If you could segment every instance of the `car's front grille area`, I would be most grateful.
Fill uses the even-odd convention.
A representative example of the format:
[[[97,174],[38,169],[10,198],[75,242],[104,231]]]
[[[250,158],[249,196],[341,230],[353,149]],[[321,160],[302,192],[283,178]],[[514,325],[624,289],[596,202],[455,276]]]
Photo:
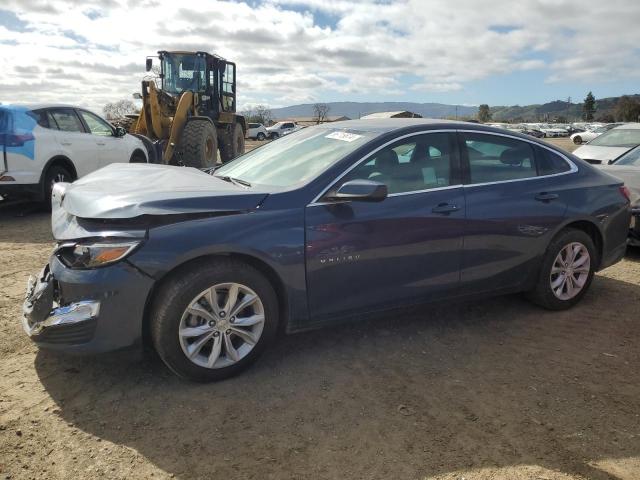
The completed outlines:
[[[47,327],[38,335],[33,338],[38,342],[56,344],[80,344],[89,342],[93,338],[97,324],[97,319],[92,319],[85,321],[68,325],[62,325]]]

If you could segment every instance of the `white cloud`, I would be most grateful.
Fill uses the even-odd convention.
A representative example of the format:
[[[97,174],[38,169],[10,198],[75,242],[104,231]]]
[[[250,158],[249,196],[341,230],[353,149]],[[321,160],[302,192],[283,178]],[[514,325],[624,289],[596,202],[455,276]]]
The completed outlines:
[[[345,0],[266,0],[261,4],[235,2],[186,0],[180,2],[105,0],[99,2],[71,0],[4,0],[0,18],[0,101],[54,101],[84,104],[99,110],[105,102],[127,98],[138,89],[144,73],[144,58],[159,49],[198,49],[215,52],[238,63],[239,104],[268,103],[275,106],[357,94],[373,98],[415,92],[447,92],[463,90],[473,81],[516,71],[543,70],[548,81],[632,79],[640,77],[640,31],[635,24],[640,16],[640,3],[621,0],[602,2],[583,0],[537,0],[515,3],[511,0],[459,0],[454,4],[446,0],[411,0],[392,2]],[[19,21],[1,25],[9,10]]]

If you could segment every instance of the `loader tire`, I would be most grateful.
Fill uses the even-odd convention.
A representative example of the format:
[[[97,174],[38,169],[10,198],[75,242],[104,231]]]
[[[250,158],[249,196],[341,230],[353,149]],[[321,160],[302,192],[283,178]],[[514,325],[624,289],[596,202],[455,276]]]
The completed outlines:
[[[235,123],[232,128],[231,135],[221,151],[221,159],[223,163],[227,162],[238,156],[243,154],[245,150],[245,140],[243,128],[239,123]]]
[[[216,129],[210,121],[206,120],[191,120],[185,126],[179,144],[178,152],[179,150],[178,160],[181,164],[188,167],[203,168],[214,167],[217,160],[217,148],[218,150]]]

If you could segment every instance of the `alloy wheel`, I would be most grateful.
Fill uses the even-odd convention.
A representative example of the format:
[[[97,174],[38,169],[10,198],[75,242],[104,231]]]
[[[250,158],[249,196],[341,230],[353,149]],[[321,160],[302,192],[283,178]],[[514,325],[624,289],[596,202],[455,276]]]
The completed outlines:
[[[245,358],[259,341],[264,328],[265,316],[263,303],[259,297],[252,289],[237,283],[225,283],[215,285],[197,295],[190,303],[184,312],[180,321],[178,332],[180,344],[183,352],[190,361],[202,367],[215,369],[228,367]]]
[[[553,263],[550,275],[550,285],[553,292],[556,297],[561,300],[569,300],[579,294],[584,287],[589,277],[591,267],[590,262],[590,255],[586,246],[578,242],[573,242],[568,244],[560,250]]]

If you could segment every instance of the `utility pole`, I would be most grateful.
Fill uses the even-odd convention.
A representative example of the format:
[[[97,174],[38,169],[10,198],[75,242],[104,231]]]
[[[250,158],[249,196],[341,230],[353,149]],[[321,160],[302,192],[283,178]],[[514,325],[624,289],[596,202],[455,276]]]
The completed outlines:
[[[456,105],[455,108],[455,120],[459,119],[458,118],[458,105]]]
[[[569,116],[570,112],[571,100],[571,96],[568,97],[567,113],[566,117],[568,122],[570,121]]]

